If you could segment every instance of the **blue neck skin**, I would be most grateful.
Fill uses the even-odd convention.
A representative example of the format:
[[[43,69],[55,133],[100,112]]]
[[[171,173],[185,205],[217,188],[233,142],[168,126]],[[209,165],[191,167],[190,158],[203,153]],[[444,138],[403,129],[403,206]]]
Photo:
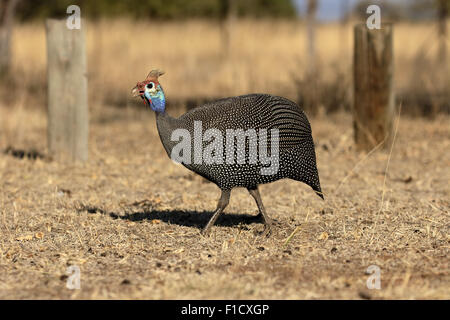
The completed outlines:
[[[144,94],[146,98],[150,101],[150,106],[152,110],[158,113],[164,113],[165,111],[165,96],[162,87],[158,84],[158,89],[156,93],[145,92]]]

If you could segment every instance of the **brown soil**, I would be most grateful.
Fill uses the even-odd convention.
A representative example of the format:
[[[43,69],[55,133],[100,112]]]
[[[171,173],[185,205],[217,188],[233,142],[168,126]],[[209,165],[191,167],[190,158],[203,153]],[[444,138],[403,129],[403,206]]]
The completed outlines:
[[[97,299],[243,299],[392,298],[396,299],[427,298],[450,299],[449,273],[450,143],[449,117],[444,117],[431,121],[402,118],[387,174],[386,169],[389,152],[377,151],[368,157],[354,150],[350,116],[342,115],[311,119],[317,150],[319,172],[326,201],[322,201],[308,186],[286,179],[260,187],[262,197],[269,214],[278,222],[271,237],[265,238],[257,233],[263,229],[261,222],[254,218],[258,209],[247,191],[242,189],[233,190],[230,205],[206,238],[199,232],[209,219],[220,195],[217,187],[169,160],[159,140],[151,111],[109,110],[93,116],[90,135],[90,160],[84,164],[57,163],[46,158],[46,116],[40,112],[5,110],[1,111],[0,150],[11,149],[0,155],[0,299],[78,298]],[[66,268],[76,264],[81,269],[81,290],[66,289]],[[375,264],[381,269],[381,290],[368,290],[366,268]]]

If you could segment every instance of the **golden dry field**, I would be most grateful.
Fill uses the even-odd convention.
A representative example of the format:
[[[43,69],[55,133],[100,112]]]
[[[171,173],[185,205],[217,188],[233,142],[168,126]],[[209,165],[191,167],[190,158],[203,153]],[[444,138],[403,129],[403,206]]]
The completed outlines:
[[[47,157],[46,78],[45,29],[43,25],[18,25],[14,30],[13,62],[13,81],[0,87],[0,174],[0,299],[321,299],[450,299],[449,247],[450,243],[450,116],[440,113],[433,120],[407,116],[404,106],[392,152],[379,150],[366,155],[355,150],[351,114],[342,112],[327,114],[321,112],[310,118],[322,188],[326,198],[324,202],[306,185],[290,180],[282,180],[259,187],[269,215],[278,221],[270,238],[259,235],[263,225],[256,217],[256,204],[245,189],[234,190],[228,207],[206,238],[199,233],[211,216],[220,193],[218,187],[169,160],[161,144],[152,111],[135,106],[142,103],[131,99],[129,90],[154,67],[167,71],[160,80],[169,102],[204,97],[220,97],[255,92],[267,92],[296,99],[298,88],[294,80],[305,76],[305,33],[301,22],[239,21],[233,26],[229,54],[224,53],[220,39],[221,31],[218,25],[202,21],[147,23],[118,20],[114,21],[87,22],[90,110],[89,160],[85,163],[55,162]],[[436,50],[432,40],[435,30],[433,25],[401,23],[395,27],[396,90],[411,89],[411,81],[423,78],[422,89],[432,91],[444,85],[425,69],[417,73],[417,56],[432,60]],[[338,82],[351,93],[352,29],[330,24],[319,27],[317,49],[323,81]],[[67,266],[78,265],[81,272],[81,290],[67,289]],[[369,290],[366,286],[369,265],[379,266],[381,273],[381,289]],[[168,107],[169,114],[180,115],[185,109],[173,105]]]
[[[89,93],[94,107],[99,104],[126,105],[130,89],[138,79],[142,79],[153,67],[165,70],[168,76],[164,80],[164,88],[169,98],[178,100],[202,98],[216,98],[255,92],[266,92],[285,96],[296,100],[300,89],[298,81],[309,82],[304,73],[308,68],[306,33],[304,23],[292,21],[238,20],[229,28],[230,38],[229,47],[223,47],[221,24],[205,21],[167,22],[134,22],[119,19],[85,23],[87,36]],[[435,24],[429,23],[405,23],[394,24],[395,85],[398,91],[420,90],[430,94],[448,88],[449,84],[444,79],[445,73],[441,66],[433,64],[438,47]],[[316,50],[318,67],[317,77],[324,83],[337,83],[347,95],[351,95],[351,75],[353,27],[356,21],[343,26],[336,23],[324,24],[317,28]],[[12,71],[17,77],[18,88],[18,96],[28,93],[21,89],[28,88],[33,95],[42,95],[45,91],[46,67],[45,25],[41,24],[18,25],[14,30]]]

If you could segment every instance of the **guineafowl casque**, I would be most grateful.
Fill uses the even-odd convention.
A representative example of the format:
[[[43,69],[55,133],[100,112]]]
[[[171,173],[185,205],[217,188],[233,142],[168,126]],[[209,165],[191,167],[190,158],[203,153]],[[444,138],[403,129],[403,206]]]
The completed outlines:
[[[140,96],[151,109],[156,112],[156,122],[161,141],[169,157],[178,159],[184,166],[216,184],[221,190],[221,195],[215,212],[201,233],[207,234],[219,216],[228,205],[231,191],[234,187],[245,187],[255,200],[265,225],[263,234],[269,235],[272,223],[263,205],[258,189],[258,185],[288,178],[308,184],[323,199],[316,163],[314,144],[308,119],[298,105],[288,99],[267,94],[252,94],[222,99],[193,109],[178,118],[173,118],[165,112],[165,95],[158,78],[165,73],[158,70],[152,70],[144,81],[138,82],[131,92],[136,96]],[[234,141],[241,142],[241,148],[233,149]],[[252,143],[259,139],[258,143]]]

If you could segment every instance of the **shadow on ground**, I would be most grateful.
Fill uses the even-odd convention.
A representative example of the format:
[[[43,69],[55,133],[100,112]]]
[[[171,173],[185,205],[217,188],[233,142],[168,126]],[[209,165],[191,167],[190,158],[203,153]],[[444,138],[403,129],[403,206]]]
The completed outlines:
[[[212,216],[214,212],[208,211],[200,211],[165,210],[145,209],[135,212],[128,212],[126,211],[122,214],[118,214],[114,212],[109,212],[99,207],[82,205],[76,208],[78,212],[86,212],[92,214],[103,214],[109,216],[114,219],[119,219],[132,221],[155,220],[160,220],[166,223],[189,227],[193,227],[201,229],[205,226]],[[262,218],[256,215],[229,213],[222,213],[214,225],[219,226],[225,226],[227,227],[236,226],[246,227],[244,226],[253,223],[263,223]]]
[[[22,159],[27,158],[32,160],[41,159],[46,159],[45,155],[35,149],[27,150],[19,149],[9,146],[2,152],[5,154],[10,155],[16,158]]]

